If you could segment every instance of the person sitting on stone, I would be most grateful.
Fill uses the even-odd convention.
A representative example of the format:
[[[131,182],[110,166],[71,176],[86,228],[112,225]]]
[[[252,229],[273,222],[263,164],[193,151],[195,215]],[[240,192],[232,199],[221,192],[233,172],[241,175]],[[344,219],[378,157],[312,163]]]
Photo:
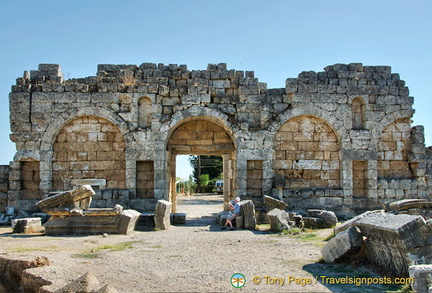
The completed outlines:
[[[240,204],[239,206],[240,198],[238,197],[237,196],[234,200],[229,202],[230,208],[233,212],[233,214],[228,218],[227,219],[224,226],[220,229],[222,230],[225,230],[228,224],[231,226],[230,230],[234,230],[234,228],[232,222],[235,219],[239,216],[240,216]]]

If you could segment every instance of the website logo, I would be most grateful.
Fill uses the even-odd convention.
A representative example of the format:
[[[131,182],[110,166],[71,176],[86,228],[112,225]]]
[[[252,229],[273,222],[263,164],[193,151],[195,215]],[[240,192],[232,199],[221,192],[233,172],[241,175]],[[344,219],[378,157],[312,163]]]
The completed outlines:
[[[246,279],[244,275],[239,273],[235,273],[237,274],[233,274],[230,280],[231,284],[234,288],[240,288],[244,286],[246,282]]]

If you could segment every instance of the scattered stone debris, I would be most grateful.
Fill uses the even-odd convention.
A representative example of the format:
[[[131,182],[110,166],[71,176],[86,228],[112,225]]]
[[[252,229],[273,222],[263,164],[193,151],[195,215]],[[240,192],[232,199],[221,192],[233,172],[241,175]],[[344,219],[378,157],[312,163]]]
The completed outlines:
[[[346,230],[356,227],[362,236],[365,254],[364,255],[368,262],[381,268],[390,274],[397,276],[408,276],[408,266],[415,264],[428,264],[432,263],[432,220],[427,221],[421,216],[387,213],[383,211],[375,211],[362,214],[347,222],[335,230],[335,240],[328,242],[322,251],[324,260],[329,263],[341,257],[346,252],[352,251],[358,247],[357,237],[351,238],[345,235],[339,236]],[[350,243],[346,249],[338,246],[342,243]]]
[[[141,214],[134,210],[123,210],[123,206],[117,205],[113,208],[90,208],[91,198],[95,193],[90,185],[84,185],[77,189],[64,192],[44,199],[35,204],[44,212],[52,216],[45,225],[46,235],[88,234],[101,234],[105,233],[120,234],[130,234],[135,228],[136,223]]]
[[[12,258],[8,256],[4,256],[0,255],[0,271],[2,272],[0,275],[0,282],[6,290],[6,292],[19,292],[23,290],[22,277],[23,272],[29,268],[33,268],[46,266],[50,264],[49,259],[45,257],[37,257],[30,260],[22,257],[18,257]]]
[[[0,276],[0,288],[4,288],[5,292],[47,293],[69,293],[73,292],[88,293],[115,293],[119,292],[108,284],[101,287],[97,278],[90,272],[80,276],[75,273],[59,267],[50,266],[50,262],[48,258],[44,257],[37,257],[31,260],[23,258],[12,258],[4,256],[0,256],[0,269],[2,273]]]
[[[6,207],[6,213],[0,215],[0,224],[3,225],[9,225],[11,224],[11,220],[15,218],[16,216],[14,207]]]
[[[295,226],[301,229],[305,228],[304,227],[304,223],[303,216],[297,213],[293,212],[289,212],[289,219],[295,223]]]

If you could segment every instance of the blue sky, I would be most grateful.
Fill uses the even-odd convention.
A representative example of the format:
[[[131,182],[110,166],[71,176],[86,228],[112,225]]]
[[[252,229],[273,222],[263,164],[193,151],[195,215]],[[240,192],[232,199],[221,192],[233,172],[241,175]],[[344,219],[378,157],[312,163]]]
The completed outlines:
[[[21,77],[24,70],[36,70],[39,63],[53,63],[60,64],[66,79],[96,75],[97,64],[140,64],[144,62],[161,63],[187,64],[189,69],[206,69],[208,63],[227,63],[229,69],[253,70],[261,82],[267,82],[269,88],[284,88],[286,78],[296,77],[302,71],[322,71],[325,66],[340,63],[360,62],[366,65],[388,65],[405,80],[415,101],[414,125],[425,125],[426,145],[432,145],[431,95],[432,91],[432,0],[360,0],[356,1],[338,0],[305,0],[299,1],[277,0],[232,0],[228,1],[182,0],[148,1],[144,0],[102,1],[42,1],[15,1],[1,1],[0,8],[0,124],[0,164],[8,164],[13,158],[15,147],[10,141],[8,94],[17,77]]]

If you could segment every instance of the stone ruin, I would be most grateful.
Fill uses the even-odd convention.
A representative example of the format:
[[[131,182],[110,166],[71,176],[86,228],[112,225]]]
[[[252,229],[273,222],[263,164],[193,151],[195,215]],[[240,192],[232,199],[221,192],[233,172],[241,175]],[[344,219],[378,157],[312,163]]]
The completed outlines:
[[[322,249],[322,256],[326,263],[340,262],[365,261],[379,268],[388,274],[398,277],[408,277],[409,273],[416,276],[415,282],[422,282],[426,284],[423,278],[427,279],[427,275],[432,273],[432,219],[427,220],[419,215],[410,215],[406,213],[388,212],[384,210],[366,212],[342,224],[334,229],[335,235]],[[407,200],[394,203],[389,205],[396,210],[403,210],[409,206],[424,207],[430,209],[432,202],[415,202]],[[416,267],[423,264],[421,272],[417,272],[412,266]],[[427,287],[421,285],[425,288],[418,291],[427,293]]]
[[[224,207],[236,195],[258,208],[271,202],[265,195],[280,201],[275,208],[285,211],[284,204],[291,210],[310,212],[306,217],[274,211],[287,225],[310,226],[332,225],[333,215],[350,217],[385,206],[401,220],[398,225],[404,227],[416,219],[414,227],[429,227],[414,215],[430,216],[430,211],[411,205],[399,205],[397,212],[388,204],[398,200],[416,200],[417,205],[430,201],[432,192],[432,149],[425,147],[423,126],[412,126],[413,100],[404,81],[387,66],[368,66],[358,63],[330,65],[320,72],[304,71],[295,78],[288,78],[281,88],[270,89],[256,78],[254,72],[228,69],[226,64],[209,64],[206,70],[189,70],[186,65],[144,63],[140,65],[98,65],[96,76],[64,80],[59,64],[43,64],[18,78],[9,96],[11,139],[16,145],[17,152],[9,166],[0,166],[0,212],[11,206],[18,210],[36,211],[36,203],[43,202],[50,193],[62,193],[88,183],[96,190],[82,217],[74,202],[69,202],[68,211],[56,217],[55,205],[46,208],[52,209],[53,219],[62,225],[87,217],[101,220],[92,209],[105,209],[115,219],[121,211],[110,207],[119,205],[142,212],[154,212],[159,201],[168,201],[172,213],[176,213],[176,155],[219,155],[223,157],[224,175]],[[397,243],[401,243],[397,228],[387,227],[383,230]],[[255,218],[242,219],[241,225],[251,225],[262,218],[258,212]],[[409,257],[416,254],[410,251],[402,256],[397,269],[407,264]],[[363,233],[376,230],[363,223]],[[369,242],[380,238],[371,232]],[[351,229],[349,239],[359,239]]]
[[[224,163],[224,206],[236,195],[249,200],[263,199],[265,193],[281,200],[295,210],[317,209],[334,211],[337,215],[353,216],[368,210],[378,208],[384,203],[401,199],[430,199],[432,187],[431,171],[432,153],[425,145],[423,126],[411,126],[414,100],[403,80],[387,66],[368,66],[358,63],[330,65],[320,72],[304,71],[295,78],[288,78],[281,88],[270,89],[251,72],[228,69],[226,64],[209,64],[205,70],[189,70],[186,65],[144,63],[140,65],[98,65],[96,76],[64,80],[59,64],[43,64],[18,78],[9,95],[11,139],[16,145],[17,152],[10,165],[0,167],[0,211],[11,205],[18,210],[30,210],[49,193],[73,189],[84,181],[96,188],[91,207],[106,208],[117,204],[143,212],[153,212],[159,199],[172,202],[172,210],[176,213],[175,160],[177,155],[222,155]]]
[[[115,234],[130,234],[135,228],[135,226],[141,214],[134,210],[124,210],[122,206],[117,205],[113,208],[90,208],[92,197],[95,193],[90,185],[85,185],[75,190],[67,191],[44,199],[36,203],[36,206],[51,216],[44,226],[46,235],[92,234],[102,234],[106,233]]]
[[[115,288],[108,284],[104,285],[100,284],[98,279],[89,271],[81,276],[74,272],[66,270],[61,267],[51,266],[48,258],[44,257],[37,257],[33,259],[29,259],[24,257],[14,258],[0,255],[0,270],[2,273],[0,276],[0,292],[15,292],[38,293],[68,293],[72,292],[89,293],[115,293],[119,292]]]

